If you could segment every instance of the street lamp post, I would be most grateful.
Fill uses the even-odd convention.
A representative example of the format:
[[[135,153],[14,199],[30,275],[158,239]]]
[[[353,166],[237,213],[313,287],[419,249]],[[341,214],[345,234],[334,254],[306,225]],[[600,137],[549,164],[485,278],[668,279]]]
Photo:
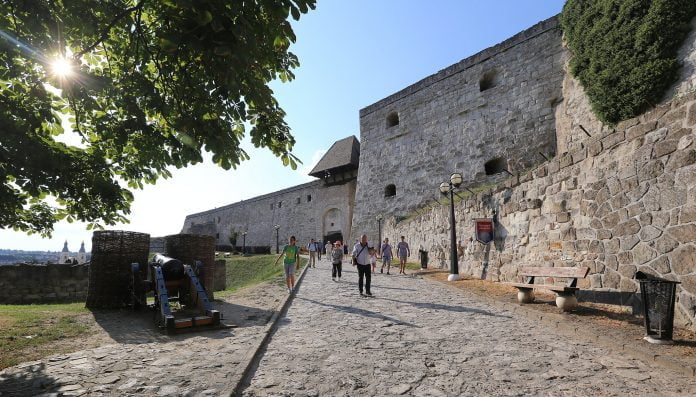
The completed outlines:
[[[383,217],[380,213],[379,215],[377,215],[376,219],[378,222],[378,255],[381,255],[381,248],[382,244],[381,233],[381,223],[383,219]]]
[[[242,234],[243,238],[243,248],[242,255],[243,257],[246,253],[246,248],[245,250],[246,244],[246,238],[247,232],[243,232]]]
[[[456,242],[456,227],[454,207],[454,197],[455,189],[461,185],[463,179],[461,174],[457,173],[453,173],[448,182],[441,182],[439,189],[442,195],[449,195],[450,207],[450,231],[451,247],[450,254],[451,258],[450,265],[450,273],[448,277],[448,281],[459,280],[458,261],[458,256]]]
[[[280,225],[275,225],[274,228],[276,232],[276,254],[279,254],[279,233]]]

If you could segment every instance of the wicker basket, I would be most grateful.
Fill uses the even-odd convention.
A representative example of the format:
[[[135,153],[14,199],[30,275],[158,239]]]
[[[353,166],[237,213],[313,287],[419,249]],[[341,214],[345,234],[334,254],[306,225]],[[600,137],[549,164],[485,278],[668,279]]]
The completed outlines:
[[[94,231],[92,239],[92,256],[89,271],[89,282],[86,306],[93,309],[100,308],[120,308],[126,306],[130,301],[129,285],[130,281],[130,263],[138,263],[144,266],[147,262],[150,243],[150,234],[125,231]]]
[[[213,300],[213,295],[215,272],[215,268],[214,264],[215,258],[215,238],[211,236],[190,234],[178,234],[165,236],[165,255],[178,259],[184,263],[191,265],[197,260],[203,262],[203,272],[202,283],[208,295],[209,299]]]

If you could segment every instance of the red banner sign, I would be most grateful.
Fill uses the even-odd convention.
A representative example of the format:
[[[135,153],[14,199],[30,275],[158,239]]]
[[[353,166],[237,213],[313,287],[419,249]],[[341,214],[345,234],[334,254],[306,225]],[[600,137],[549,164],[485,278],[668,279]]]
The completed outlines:
[[[492,219],[485,218],[475,219],[475,232],[477,241],[478,241],[484,244],[488,244],[492,242],[494,238],[494,225]]]

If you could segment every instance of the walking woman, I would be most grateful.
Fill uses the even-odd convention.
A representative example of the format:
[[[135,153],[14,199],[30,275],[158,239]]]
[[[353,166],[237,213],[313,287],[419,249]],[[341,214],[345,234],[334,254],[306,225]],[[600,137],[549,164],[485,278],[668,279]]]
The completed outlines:
[[[275,262],[276,265],[282,256],[284,256],[284,269],[288,293],[292,293],[294,291],[295,281],[294,275],[296,270],[299,270],[299,248],[296,244],[295,236],[291,236],[289,239],[289,244],[284,246],[283,251],[278,257]]]
[[[327,250],[327,256],[331,257],[332,263],[332,280],[336,281],[340,281],[341,277],[342,268],[343,248],[340,241],[336,241],[336,242],[333,248],[329,253]]]

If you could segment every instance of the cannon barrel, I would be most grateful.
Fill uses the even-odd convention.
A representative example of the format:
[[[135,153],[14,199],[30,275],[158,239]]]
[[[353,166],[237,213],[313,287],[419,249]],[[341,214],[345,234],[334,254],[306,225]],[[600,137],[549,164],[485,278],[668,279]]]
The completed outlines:
[[[161,267],[163,275],[166,280],[178,280],[183,278],[185,274],[184,271],[184,265],[180,260],[163,255],[158,253],[153,256],[152,263],[153,265]]]

